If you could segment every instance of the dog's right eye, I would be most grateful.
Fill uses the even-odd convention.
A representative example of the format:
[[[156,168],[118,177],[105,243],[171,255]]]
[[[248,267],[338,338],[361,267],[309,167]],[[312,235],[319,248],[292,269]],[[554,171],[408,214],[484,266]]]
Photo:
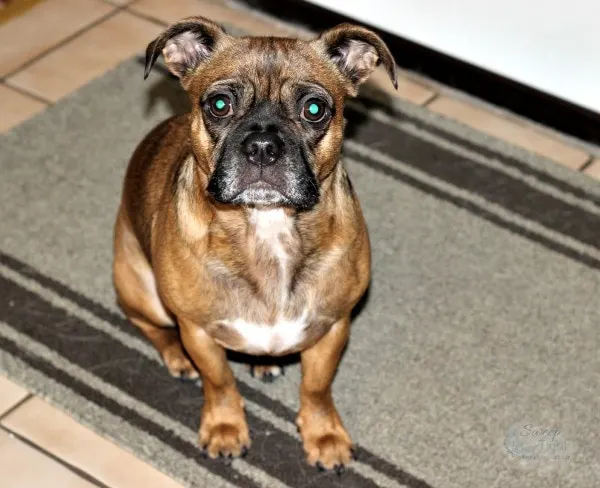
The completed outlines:
[[[311,123],[316,123],[323,122],[326,118],[328,114],[328,109],[326,104],[321,100],[317,98],[310,98],[304,102],[301,113],[301,117],[305,120]]]
[[[208,106],[209,110],[213,116],[222,118],[231,115],[233,111],[231,98],[228,95],[220,94],[211,97],[208,101]]]

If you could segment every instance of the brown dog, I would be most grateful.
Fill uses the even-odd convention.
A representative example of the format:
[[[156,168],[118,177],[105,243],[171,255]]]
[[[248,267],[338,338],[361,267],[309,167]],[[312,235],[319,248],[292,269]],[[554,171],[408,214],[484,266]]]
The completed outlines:
[[[225,348],[255,355],[278,356],[300,351],[302,368],[301,408],[297,419],[309,463],[338,471],[351,459],[351,441],[332,402],[331,383],[349,332],[351,311],[368,286],[370,271],[369,239],[359,204],[340,158],[344,125],[343,112],[345,97],[353,96],[379,63],[383,63],[396,87],[395,61],[379,36],[363,28],[345,24],[327,31],[314,41],[265,37],[231,37],[218,24],[197,16],[175,23],[147,47],[146,77],[161,52],[170,71],[180,78],[192,101],[192,113],[168,119],[155,128],[136,149],[129,166],[115,232],[114,278],[119,301],[130,320],[153,342],[173,376],[193,378],[201,375],[204,395],[199,441],[211,457],[243,455],[250,444],[243,402],[226,359]]]

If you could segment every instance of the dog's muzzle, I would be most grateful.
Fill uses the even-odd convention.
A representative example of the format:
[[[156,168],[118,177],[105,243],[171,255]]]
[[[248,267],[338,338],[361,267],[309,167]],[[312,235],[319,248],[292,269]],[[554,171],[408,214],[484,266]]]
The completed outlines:
[[[223,149],[216,164],[215,170],[211,176],[207,190],[218,202],[245,205],[289,206],[299,209],[309,208],[318,201],[319,193],[318,185],[305,155],[307,150],[300,134],[296,133],[293,127],[286,126],[281,120],[270,115],[263,110],[244,120],[236,127],[232,128],[223,144]]]

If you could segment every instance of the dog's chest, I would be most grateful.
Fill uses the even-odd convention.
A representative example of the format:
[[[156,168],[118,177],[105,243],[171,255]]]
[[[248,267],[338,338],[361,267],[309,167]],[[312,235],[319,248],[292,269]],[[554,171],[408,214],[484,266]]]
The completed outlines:
[[[253,246],[253,255],[254,277],[260,285],[260,297],[245,303],[236,298],[232,298],[236,302],[235,313],[220,323],[220,328],[228,331],[240,346],[236,348],[251,354],[281,354],[294,350],[303,343],[309,323],[307,305],[296,303],[298,297],[293,297],[291,286],[294,267],[299,255],[299,242],[293,219],[280,209],[272,210],[253,210],[249,217],[251,239],[248,245]]]
[[[287,215],[283,209],[270,209],[268,210],[253,210],[249,218],[252,238],[248,244],[254,247],[254,258],[255,274],[261,283],[264,295],[270,298],[275,306],[281,309],[285,308],[289,299],[294,262],[298,257],[300,242],[299,237],[295,229],[293,219]]]

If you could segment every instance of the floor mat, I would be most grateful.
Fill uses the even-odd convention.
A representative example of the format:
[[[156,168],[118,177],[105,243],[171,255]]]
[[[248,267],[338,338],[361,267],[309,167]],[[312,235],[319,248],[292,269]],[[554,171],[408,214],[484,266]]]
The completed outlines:
[[[144,84],[140,61],[132,59],[1,138],[0,148],[0,370],[189,487],[372,487],[591,487],[600,485],[599,410],[596,386],[600,381],[600,338],[596,330],[600,321],[600,187],[592,180],[401,102],[382,104],[363,99],[349,104],[345,163],[360,197],[372,239],[374,273],[368,300],[354,322],[351,340],[334,386],[338,408],[359,449],[359,459],[341,478],[306,466],[293,422],[298,405],[299,367],[293,364],[284,376],[269,386],[252,379],[241,364],[233,365],[247,406],[253,446],[248,456],[229,465],[202,458],[195,444],[202,398],[200,387],[171,380],[151,346],[123,319],[116,306],[111,281],[112,228],[125,169],[132,150],[150,128],[174,112],[187,110],[186,96],[173,79],[157,70]]]

